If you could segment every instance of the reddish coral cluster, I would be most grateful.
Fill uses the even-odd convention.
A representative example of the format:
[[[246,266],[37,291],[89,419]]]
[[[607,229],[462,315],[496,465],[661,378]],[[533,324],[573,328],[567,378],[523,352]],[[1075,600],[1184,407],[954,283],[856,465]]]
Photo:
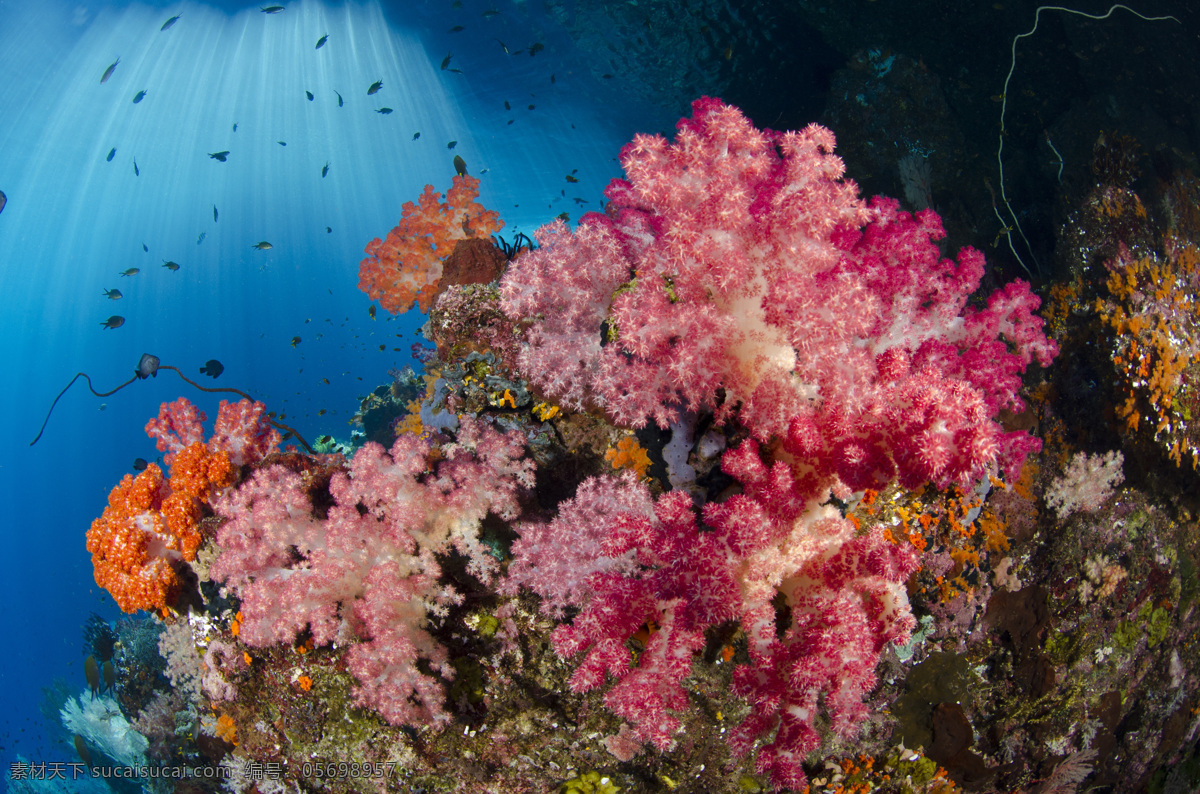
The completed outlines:
[[[193,560],[200,545],[199,521],[203,513],[203,507],[214,491],[231,485],[235,479],[235,470],[226,453],[209,451],[203,443],[196,442],[175,455],[170,481],[164,481],[162,470],[153,463],[135,477],[126,475],[110,494],[108,506],[87,532],[87,549],[92,555],[96,583],[110,592],[123,612],[162,609],[173,600],[180,584],[174,562]]]
[[[479,192],[479,180],[473,177],[457,175],[442,204],[440,194],[427,184],[417,203],[408,202],[403,205],[401,220],[382,241],[376,237],[366,247],[367,257],[360,262],[359,288],[393,314],[404,313],[416,302],[423,312],[429,312],[443,274],[443,263],[453,251],[458,240],[484,238],[504,227],[496,212],[487,210],[474,201]]]

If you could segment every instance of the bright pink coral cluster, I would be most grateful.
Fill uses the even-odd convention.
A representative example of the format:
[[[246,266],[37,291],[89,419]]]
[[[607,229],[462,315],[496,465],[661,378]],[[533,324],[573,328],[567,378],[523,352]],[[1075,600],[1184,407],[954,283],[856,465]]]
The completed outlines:
[[[620,425],[642,426],[649,418],[665,427],[689,410],[715,409],[720,419],[734,414],[760,441],[791,432],[820,481],[836,476],[854,487],[891,480],[948,482],[965,480],[995,466],[1017,467],[1031,446],[1023,435],[1005,435],[993,418],[1004,407],[1020,408],[1019,377],[1033,357],[1047,365],[1056,352],[1033,313],[1040,301],[1019,281],[993,296],[984,310],[966,306],[983,273],[982,255],[966,248],[956,261],[942,258],[935,242],[944,235],[936,213],[904,214],[892,200],[862,201],[833,151],[834,135],[820,126],[784,133],[757,130],[737,109],[706,97],[693,103],[693,118],[680,120],[674,142],[640,134],[621,153],[628,178],[609,185],[607,214],[588,213],[574,232],[556,223],[537,232],[539,249],[514,261],[500,284],[503,310],[527,324],[527,343],[517,362],[522,373],[553,399],[576,409],[602,408]]]
[[[489,511],[507,519],[516,517],[518,491],[532,485],[533,464],[524,458],[520,433],[501,433],[465,416],[454,441],[439,447],[440,463],[433,463],[430,442],[402,434],[390,451],[369,442],[351,459],[348,471],[334,474],[328,488],[334,501],[323,518],[315,514],[303,477],[279,464],[260,470],[248,482],[213,503],[214,511],[228,520],[218,531],[219,554],[210,569],[210,576],[232,588],[241,600],[240,638],[253,647],[291,641],[307,629],[317,644],[353,644],[347,655],[348,667],[361,683],[356,695],[359,703],[376,709],[393,724],[440,724],[446,721],[440,685],[418,669],[422,658],[446,678],[454,677],[445,649],[425,630],[429,612],[443,612],[460,598],[453,588],[438,581],[441,570],[435,556],[456,548],[470,559],[470,570],[486,581],[493,576],[498,562],[480,542],[479,525]]]
[[[1001,467],[1013,475],[1037,442],[1023,433],[1005,433],[995,418],[1004,409],[1021,410],[1021,376],[1033,359],[1048,365],[1057,351],[1033,313],[1040,302],[1021,281],[999,290],[980,309],[967,303],[983,277],[983,256],[969,247],[954,261],[940,255],[941,222],[932,210],[910,215],[889,198],[863,202],[833,151],[833,133],[814,124],[798,134],[756,130],[736,108],[708,98],[696,101],[673,141],[640,135],[621,153],[628,179],[612,181],[606,215],[588,214],[573,233],[559,222],[537,232],[539,249],[514,261],[500,284],[503,309],[526,328],[518,369],[552,399],[577,409],[602,409],[619,425],[684,425],[695,412],[713,411],[719,421],[736,420],[752,437],[723,455],[722,469],[741,484],[741,493],[695,510],[689,497],[672,491],[651,504],[648,492],[632,479],[585,482],[551,523],[521,526],[507,587],[526,586],[542,595],[553,612],[573,605],[582,611],[554,634],[554,648],[565,657],[583,656],[571,686],[581,692],[610,684],[604,702],[627,722],[608,746],[624,758],[638,742],[671,747],[689,697],[682,686],[707,628],[736,619],[748,637],[749,661],[734,673],[735,691],[750,703],[750,715],[729,735],[732,749],[743,754],[761,743],[756,764],[777,786],[802,787],[804,756],[820,745],[819,724],[846,738],[858,731],[880,654],[888,643],[907,641],[913,622],[903,583],[918,565],[912,548],[895,546],[878,529],[860,533],[828,500],[867,487],[964,484]],[[657,626],[635,666],[627,642],[642,626]]]
[[[264,403],[243,399],[234,404],[222,399],[219,405],[218,416],[212,437],[206,443],[211,452],[225,452],[233,464],[239,466],[256,462],[277,451],[283,436],[269,423]],[[204,442],[203,424],[207,415],[182,396],[174,401],[162,403],[157,417],[148,421],[145,429],[147,434],[156,440],[157,449],[164,454],[164,462],[170,465],[175,455],[194,443]]]

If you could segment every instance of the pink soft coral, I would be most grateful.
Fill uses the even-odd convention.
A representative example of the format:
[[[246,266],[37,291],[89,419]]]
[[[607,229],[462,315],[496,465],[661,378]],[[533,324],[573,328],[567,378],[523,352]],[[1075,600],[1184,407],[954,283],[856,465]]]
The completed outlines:
[[[437,582],[441,571],[435,557],[455,546],[470,558],[470,569],[486,579],[493,575],[498,563],[479,542],[478,528],[489,511],[510,519],[516,516],[518,490],[532,485],[532,463],[523,458],[520,434],[504,434],[464,416],[456,440],[440,447],[441,463],[433,466],[430,443],[406,434],[388,451],[370,442],[356,453],[347,471],[334,474],[329,489],[334,501],[323,520],[315,514],[302,477],[279,464],[256,472],[250,480],[214,503],[215,512],[229,520],[217,531],[220,553],[210,568],[210,576],[232,588],[242,600],[241,639],[254,647],[293,641],[306,629],[317,644],[353,643],[347,657],[349,669],[358,679],[357,702],[376,709],[393,724],[440,724],[446,721],[439,685],[420,671],[417,660],[424,658],[445,677],[453,676],[445,651],[426,630],[429,612],[442,613],[461,598],[452,588]]]
[[[430,310],[441,278],[443,261],[451,254],[458,240],[479,237],[485,238],[504,227],[496,212],[487,210],[474,200],[479,194],[479,179],[457,174],[443,204],[431,185],[427,185],[417,204],[406,202],[402,208],[402,218],[383,241],[376,237],[366,247],[367,257],[361,261],[359,288],[393,314],[405,313],[416,302],[424,313]]]
[[[1057,351],[1032,312],[1039,302],[1020,281],[995,294],[981,311],[966,306],[983,273],[982,255],[966,248],[956,261],[941,258],[935,241],[944,235],[932,210],[911,217],[887,198],[864,204],[833,151],[833,133],[814,124],[800,132],[759,131],[736,109],[706,97],[693,103],[693,118],[681,120],[675,141],[640,135],[621,152],[628,179],[611,182],[607,215],[587,214],[574,234],[558,223],[537,232],[539,249],[516,259],[501,281],[502,307],[529,327],[518,366],[546,395],[574,409],[602,408],[620,425],[641,426],[650,418],[665,427],[687,411],[713,409],[721,420],[734,413],[759,441],[785,435],[798,416],[817,479],[839,477],[852,488],[900,477],[904,483],[963,481],[993,466],[1017,466],[1032,446],[1024,434],[1005,435],[993,418],[1002,408],[1023,408],[1016,394],[1024,368],[1034,358],[1046,365]]]

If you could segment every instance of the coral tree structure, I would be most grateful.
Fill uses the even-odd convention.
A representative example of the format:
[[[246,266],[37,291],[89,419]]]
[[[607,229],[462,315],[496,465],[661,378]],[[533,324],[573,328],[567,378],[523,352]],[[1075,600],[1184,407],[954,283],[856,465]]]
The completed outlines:
[[[504,227],[497,214],[474,201],[480,191],[478,178],[457,174],[443,204],[439,194],[428,184],[416,204],[407,201],[403,206],[401,220],[382,241],[376,237],[366,247],[367,257],[360,262],[359,288],[393,314],[404,313],[416,303],[423,312],[429,312],[437,293],[444,262],[460,240],[487,237]]]

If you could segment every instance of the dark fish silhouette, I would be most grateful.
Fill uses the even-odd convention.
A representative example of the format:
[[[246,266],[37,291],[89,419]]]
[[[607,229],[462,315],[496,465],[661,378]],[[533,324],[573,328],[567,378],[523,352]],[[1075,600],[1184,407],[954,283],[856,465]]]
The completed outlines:
[[[449,149],[454,149],[457,144],[457,140],[452,140],[448,142],[447,147]]]
[[[235,122],[232,127],[232,131],[236,134],[238,127],[238,123]]]
[[[270,242],[264,241],[260,241],[251,247],[260,250],[269,250],[273,248],[273,246]]]
[[[327,226],[326,229],[327,234],[331,233],[332,231],[331,227]]]
[[[205,232],[201,232],[198,237],[197,241],[197,245],[199,245],[206,239],[207,233]]]
[[[328,33],[319,38],[315,45],[315,49],[319,49],[324,46],[328,39]]]
[[[376,320],[376,308],[374,304],[369,305],[368,314],[371,320]]]
[[[109,317],[107,320],[101,323],[103,329],[115,329],[121,327],[125,322],[125,317],[115,315]]]
[[[101,85],[109,80],[119,63],[119,58],[109,66],[108,66],[102,75],[100,81]]]
[[[213,159],[223,162],[227,162],[227,157],[230,152],[228,150],[215,153],[208,153],[208,156]]]
[[[290,344],[293,348],[297,346],[302,341],[300,336],[295,336],[290,340]]]
[[[224,367],[218,360],[212,359],[206,362],[203,367],[200,368],[199,373],[215,378],[222,374]]]
[[[579,179],[571,175],[566,175],[565,178],[567,182],[572,183],[578,183]]]
[[[529,47],[528,50],[531,57],[535,55],[539,52],[545,49],[544,43],[536,42]]]
[[[511,110],[511,106],[509,102],[510,101],[505,100],[504,102],[504,106],[506,110]]]
[[[441,69],[446,71],[452,58],[452,54],[448,54],[441,63]]]
[[[7,202],[7,198],[5,194],[0,190],[0,212],[2,212]]]
[[[217,222],[218,218],[218,211],[216,205],[213,205],[213,217],[214,223]]]
[[[343,106],[343,101],[342,97],[339,92],[338,93],[335,89],[335,94],[337,95],[338,99],[338,106],[341,107]]]
[[[106,158],[106,162],[110,162],[115,158],[116,149],[117,148],[113,147],[108,154]]]
[[[328,162],[321,168],[321,177],[324,179],[329,171],[330,165]]]
[[[142,245],[144,252],[148,253],[148,248],[144,242]]]
[[[503,51],[506,55],[510,54],[509,50],[504,42],[498,39],[495,39],[500,45]]]
[[[307,98],[310,102],[314,100],[314,96],[311,92],[306,90],[305,93]]]
[[[262,13],[271,14],[276,14],[286,9],[282,6],[276,5],[264,7],[259,8]]]
[[[161,26],[160,31],[165,31],[172,27],[179,19],[181,15],[177,15],[170,18]]]
[[[172,261],[164,260],[163,268],[164,267],[173,272],[180,269],[180,265],[177,263]]]
[[[381,90],[383,83],[382,78],[372,84],[368,89],[367,94],[372,95],[376,93]]]
[[[380,114],[387,115],[392,113],[393,109],[385,106],[374,111]]]
[[[120,272],[119,275],[125,277],[131,277],[136,275],[140,272],[140,268],[133,267]]]
[[[146,90],[140,90],[134,96],[132,101],[135,105],[141,102],[147,94]]]
[[[133,460],[132,467],[134,470],[139,472],[144,470],[149,466],[148,462],[143,458],[138,457]]]
[[[133,162],[133,169],[135,173],[135,177],[140,176],[140,172],[136,162],[136,159],[134,157]]]
[[[481,16],[486,19],[493,17],[499,14],[500,12],[499,10],[491,9],[482,12]]]
[[[460,155],[455,155],[453,162],[456,171],[458,175],[465,176],[467,175],[467,166],[464,159]]]
[[[116,289],[104,289],[104,296],[112,300],[117,300],[123,297],[122,293]]]
[[[280,140],[276,142],[278,143],[277,144],[281,146],[286,147],[287,145],[285,141]]]
[[[421,134],[418,130],[418,132],[415,132],[412,138],[413,141],[418,140]]]

